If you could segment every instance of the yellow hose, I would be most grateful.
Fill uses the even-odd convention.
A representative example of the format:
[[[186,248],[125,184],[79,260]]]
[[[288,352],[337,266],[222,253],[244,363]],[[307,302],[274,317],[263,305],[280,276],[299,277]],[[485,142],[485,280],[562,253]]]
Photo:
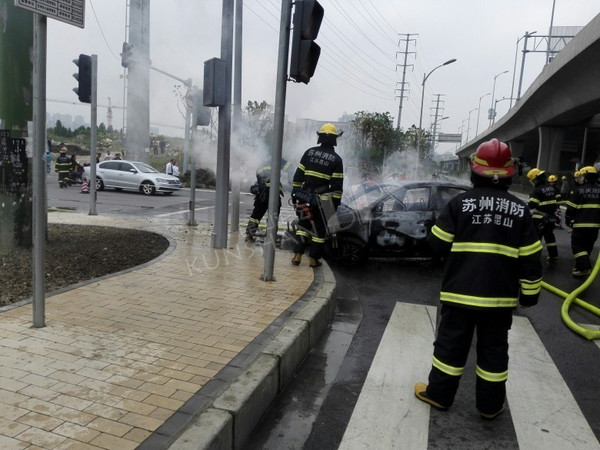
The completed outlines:
[[[574,322],[569,315],[569,308],[573,302],[600,317],[600,309],[576,297],[581,293],[585,291],[588,287],[595,279],[600,269],[600,254],[591,273],[583,284],[569,294],[547,283],[542,281],[542,287],[551,292],[565,299],[561,308],[561,316],[566,325],[574,331],[587,339],[591,340],[600,338],[600,330],[593,330],[587,329]]]

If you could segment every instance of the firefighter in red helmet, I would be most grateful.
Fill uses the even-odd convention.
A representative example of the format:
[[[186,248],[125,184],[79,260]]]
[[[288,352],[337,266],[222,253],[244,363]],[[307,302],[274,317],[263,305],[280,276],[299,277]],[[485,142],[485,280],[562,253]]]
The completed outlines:
[[[532,306],[537,303],[542,281],[542,268],[540,258],[542,247],[526,204],[508,192],[515,169],[509,147],[495,138],[480,145],[471,160],[471,173],[472,189],[453,198],[441,213],[427,241],[436,253],[447,257],[440,295],[441,316],[434,345],[433,360],[428,383],[416,383],[414,392],[417,398],[440,410],[447,410],[453,403],[466,363],[473,335],[477,329],[476,406],[482,418],[492,420],[504,411],[505,385],[508,375],[508,332],[512,323],[512,311],[519,305]]]

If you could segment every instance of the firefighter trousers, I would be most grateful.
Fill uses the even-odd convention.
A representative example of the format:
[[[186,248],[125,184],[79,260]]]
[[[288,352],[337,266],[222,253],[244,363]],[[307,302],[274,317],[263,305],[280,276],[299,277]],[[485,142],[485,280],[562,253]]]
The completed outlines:
[[[571,247],[573,255],[575,259],[575,268],[580,271],[590,270],[592,266],[591,264],[590,255],[598,236],[599,230],[598,228],[592,228],[574,227],[571,236]]]
[[[254,207],[248,222],[246,232],[249,236],[254,236],[258,230],[260,222],[263,217],[268,210],[269,202],[269,193],[268,188],[255,195]],[[279,214],[281,206],[281,199],[279,199],[278,214]]]
[[[534,218],[533,221],[541,241],[542,237],[545,242],[548,254],[549,257],[553,258],[558,257],[558,251],[555,234],[554,236],[555,222],[553,221],[543,221],[539,219]]]
[[[508,373],[508,331],[512,324],[512,308],[468,309],[443,303],[441,307],[441,317],[434,346],[433,365],[429,375],[427,394],[434,400],[444,406],[449,407],[453,404],[461,376],[463,374],[475,329],[477,333],[476,351],[477,355],[476,378],[476,406],[479,412],[486,414],[494,414],[502,408],[505,400],[506,390],[505,385]]]

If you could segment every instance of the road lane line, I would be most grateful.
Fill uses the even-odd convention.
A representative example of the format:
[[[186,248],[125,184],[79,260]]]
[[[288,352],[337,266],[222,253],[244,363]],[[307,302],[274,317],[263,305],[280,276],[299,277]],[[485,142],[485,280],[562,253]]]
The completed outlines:
[[[436,319],[436,307],[401,303],[397,303],[386,328],[339,448],[344,450],[359,449],[388,449],[405,448],[413,450],[427,449],[428,443],[429,420],[430,406],[418,401],[414,397],[414,386],[417,381],[427,381],[426,377],[431,367],[431,355]]]
[[[520,449],[564,450],[571,449],[600,449],[600,445],[566,384],[530,322],[525,317],[514,317],[512,329],[509,334],[509,375],[507,383],[507,398]]]

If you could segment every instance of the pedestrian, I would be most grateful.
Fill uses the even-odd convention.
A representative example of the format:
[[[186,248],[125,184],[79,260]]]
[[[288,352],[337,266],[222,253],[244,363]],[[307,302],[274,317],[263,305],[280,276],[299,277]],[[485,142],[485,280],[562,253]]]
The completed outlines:
[[[71,163],[71,167],[69,175],[69,178],[72,183],[82,183],[82,175],[84,172],[83,166],[76,160],[76,155],[72,154],[70,158]]]
[[[50,151],[51,150],[47,150],[45,156],[46,168],[46,172],[49,173],[51,172],[51,168],[52,158]]]
[[[333,124],[329,123],[323,125],[317,133],[318,137],[317,143],[321,144],[305,151],[295,172],[292,185],[292,200],[300,219],[296,233],[296,242],[292,264],[300,265],[306,246],[310,244],[309,257],[309,267],[321,267],[322,247],[325,241],[326,233],[326,223],[320,206],[320,202],[332,202],[333,209],[336,210],[341,201],[343,190],[343,161],[340,155],[335,152],[338,136],[342,136]]]
[[[60,188],[67,188],[70,183],[69,181],[69,177],[72,166],[71,159],[67,155],[67,147],[62,147],[59,151],[59,155],[55,163],[55,170],[58,174],[58,181]]]
[[[96,164],[98,164],[100,162],[101,154],[99,151],[97,154],[96,160]]]
[[[104,159],[105,161],[110,160],[114,159],[113,158],[113,154],[112,156],[111,153],[109,149],[107,149],[106,152]]]
[[[121,153],[115,153],[114,160],[122,160],[122,156]]]
[[[172,167],[172,175],[178,178],[179,178],[180,174],[179,168],[177,164],[176,160],[173,160]]]
[[[474,332],[477,329],[476,394],[476,406],[482,418],[491,420],[503,413],[508,373],[508,331],[511,327],[513,310],[520,304],[525,307],[535,305],[538,300],[542,278],[541,254],[542,248],[529,211],[524,202],[508,192],[515,170],[509,147],[495,138],[480,145],[471,161],[471,180],[473,188],[452,198],[440,214],[427,239],[435,254],[447,257],[440,295],[441,315],[434,344],[433,361],[428,384],[420,382],[415,385],[414,391],[417,398],[439,410],[445,411],[452,406],[467,360]]]
[[[572,270],[572,277],[579,278],[590,275],[592,266],[589,258],[598,235],[600,226],[600,187],[597,183],[598,175],[596,168],[592,166],[587,166],[580,169],[578,183],[566,203],[566,224],[572,228],[571,247],[575,262],[575,266]]]
[[[174,160],[172,159],[170,159],[166,165],[165,168],[165,173],[169,175],[173,175],[173,164]]]
[[[251,193],[255,194],[254,200],[253,209],[246,228],[246,242],[254,242],[256,238],[256,232],[257,232],[261,221],[268,209],[269,202],[271,167],[270,160],[260,166],[256,172],[256,183],[251,188]],[[281,199],[284,195],[282,184],[280,182],[279,189],[279,195],[278,210],[277,214],[279,214],[281,206]],[[281,171],[288,170],[290,163],[283,158],[281,161]]]
[[[539,235],[540,239],[544,239],[548,253],[547,262],[554,263],[558,258],[558,252],[554,229],[557,221],[556,216],[556,212],[558,205],[556,198],[556,189],[547,180],[545,172],[538,168],[532,168],[527,174],[528,180],[535,186],[533,191],[530,196],[528,205],[531,211],[534,225]]]

